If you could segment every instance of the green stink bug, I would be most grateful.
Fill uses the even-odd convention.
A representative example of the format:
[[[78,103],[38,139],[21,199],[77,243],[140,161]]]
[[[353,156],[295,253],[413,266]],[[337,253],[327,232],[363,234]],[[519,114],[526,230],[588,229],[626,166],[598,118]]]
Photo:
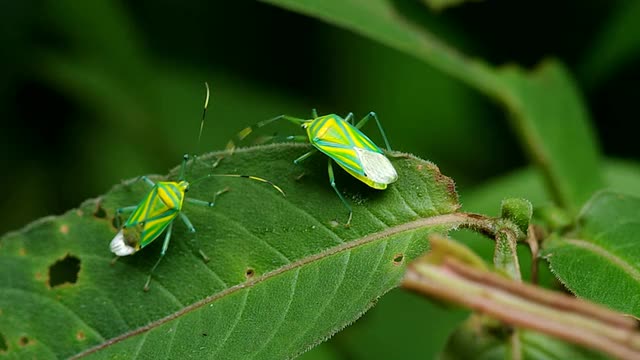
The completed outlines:
[[[398,177],[396,170],[380,148],[363,133],[359,130],[372,118],[376,121],[388,151],[391,148],[376,113],[371,112],[354,125],[354,115],[350,112],[344,119],[334,114],[319,116],[314,108],[312,112],[312,119],[304,119],[283,115],[261,122],[252,127],[247,127],[237,134],[237,138],[240,142],[256,129],[267,125],[278,120],[284,119],[302,127],[306,132],[306,136],[289,136],[285,139],[303,142],[309,141],[315,148],[294,160],[294,164],[299,164],[317,151],[321,152],[329,157],[328,170],[330,184],[349,212],[348,222],[344,225],[349,226],[353,212],[351,207],[344,197],[336,187],[332,164],[332,160],[354,177],[375,189],[386,189],[388,185],[396,181]],[[235,143],[230,141],[226,149],[233,150]]]
[[[179,216],[190,232],[195,234],[196,230],[187,216],[182,211],[184,201],[197,205],[209,207],[214,206],[216,197],[229,189],[224,189],[215,193],[212,201],[207,201],[185,197],[186,193],[191,185],[211,177],[239,177],[268,183],[284,196],[284,192],[278,186],[265,179],[254,176],[235,174],[209,174],[189,183],[185,178],[189,157],[186,153],[183,158],[178,181],[163,181],[155,183],[145,176],[140,177],[152,188],[138,205],[124,207],[116,210],[116,219],[121,213],[132,212],[110,243],[110,250],[119,257],[133,254],[148,245],[165,232],[164,240],[160,257],[152,268],[145,283],[144,290],[148,291],[152,273],[157,267],[166,253],[171,237],[174,220]],[[209,99],[209,88],[206,82],[207,92],[202,119],[204,121]],[[199,252],[205,261],[209,260],[205,253],[199,248]],[[202,121],[200,129],[202,131]]]

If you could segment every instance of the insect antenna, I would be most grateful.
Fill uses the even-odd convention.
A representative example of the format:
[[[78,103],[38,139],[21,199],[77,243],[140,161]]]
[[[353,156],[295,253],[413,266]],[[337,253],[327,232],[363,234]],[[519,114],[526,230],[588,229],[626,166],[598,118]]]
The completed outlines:
[[[205,81],[206,94],[200,124],[197,143],[196,152],[193,156],[193,159],[189,168],[190,173],[191,172],[196,161],[200,152],[201,137],[203,132],[204,125],[210,97],[210,89],[208,84],[209,83]],[[185,154],[185,158],[188,158],[188,154]]]
[[[206,91],[206,95],[202,114],[201,119],[199,132],[198,137],[197,149],[199,154],[201,140],[201,136],[203,131],[204,125],[205,120],[209,102],[210,96],[210,89],[208,83],[209,82],[205,82]]]
[[[191,182],[192,185],[199,182],[207,179],[213,177],[225,177],[244,178],[260,182],[266,183],[270,185],[281,194],[284,196],[287,196],[284,192],[279,186],[268,180],[263,178],[251,175],[235,174],[208,174]]]

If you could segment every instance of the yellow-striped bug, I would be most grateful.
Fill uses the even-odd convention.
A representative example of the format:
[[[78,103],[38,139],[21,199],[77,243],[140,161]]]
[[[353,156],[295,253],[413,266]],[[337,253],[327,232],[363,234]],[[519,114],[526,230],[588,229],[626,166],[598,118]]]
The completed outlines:
[[[396,170],[380,148],[363,133],[359,130],[372,118],[376,121],[388,151],[390,146],[385,133],[376,114],[372,111],[354,125],[354,115],[350,112],[344,119],[334,114],[319,116],[314,108],[312,112],[312,119],[304,119],[283,115],[258,123],[254,126],[245,128],[237,134],[236,138],[241,141],[258,128],[262,127],[279,120],[286,120],[300,126],[306,131],[306,136],[287,136],[287,140],[304,142],[308,141],[316,148],[295,159],[293,163],[298,164],[308,158],[318,150],[329,157],[328,170],[330,184],[349,212],[348,220],[346,226],[350,224],[353,212],[351,207],[336,186],[332,164],[332,160],[350,174],[371,187],[377,189],[386,189],[388,185],[396,181],[398,177]],[[226,147],[231,150],[235,147],[235,143],[231,140]]]
[[[152,268],[143,289],[148,291],[152,274],[159,265],[167,250],[171,237],[174,220],[179,216],[191,234],[192,232],[195,236],[196,230],[187,216],[182,210],[184,202],[207,207],[214,207],[216,197],[229,189],[224,189],[215,193],[211,202],[187,197],[184,195],[193,184],[211,177],[240,177],[268,183],[284,196],[284,192],[278,186],[265,179],[254,176],[235,174],[208,174],[190,183],[185,178],[189,160],[189,155],[184,155],[178,179],[177,181],[163,181],[155,183],[145,176],[140,178],[152,188],[138,205],[124,207],[116,210],[116,220],[121,213],[132,212],[110,243],[110,250],[119,257],[133,254],[148,245],[165,232],[164,240],[160,257]],[[207,91],[200,130],[201,134],[209,98],[209,86],[205,83]],[[205,261],[210,260],[201,249],[197,249]]]

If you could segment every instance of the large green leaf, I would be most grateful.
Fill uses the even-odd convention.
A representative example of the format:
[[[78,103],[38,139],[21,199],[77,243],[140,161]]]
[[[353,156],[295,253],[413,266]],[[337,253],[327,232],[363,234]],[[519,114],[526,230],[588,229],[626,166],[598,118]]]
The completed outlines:
[[[640,239],[640,198],[608,191],[596,194],[583,210],[578,220],[578,226],[574,232],[560,236],[553,236],[550,241],[544,243],[544,256],[549,262],[554,273],[576,295],[608,306],[619,311],[640,317],[640,248],[637,243]]]
[[[116,232],[112,217],[117,207],[136,204],[148,189],[143,182],[127,181],[100,198],[85,202],[80,208],[60,216],[43,219],[0,239],[0,339],[5,341],[9,358],[25,358],[37,353],[40,358],[70,357],[92,348],[94,358],[109,358],[124,354],[131,358],[169,357],[223,358],[282,358],[299,354],[355,320],[386,292],[398,284],[406,263],[428,249],[426,235],[432,232],[445,232],[461,223],[454,184],[431,163],[398,152],[391,158],[401,178],[386,191],[373,190],[339,171],[336,181],[354,207],[353,227],[345,228],[337,222],[346,220],[346,211],[327,182],[325,158],[317,155],[304,164],[304,177],[297,179],[303,169],[294,167],[290,161],[307,150],[308,146],[282,144],[244,149],[223,160],[216,173],[244,173],[262,176],[279,184],[287,193],[286,199],[264,183],[217,177],[194,185],[187,195],[209,200],[214,192],[228,185],[232,191],[221,196],[213,209],[186,205],[185,212],[198,230],[199,243],[212,260],[206,264],[199,258],[195,245],[182,224],[176,224],[168,254],[155,272],[149,293],[142,292],[143,283],[160,250],[160,239],[139,253],[110,265],[109,242]],[[211,155],[198,160],[189,175],[192,179],[208,174]]]
[[[433,358],[445,346],[444,335],[451,333],[453,328],[459,324],[465,313],[430,302],[415,298],[414,294],[396,290],[384,296],[375,308],[365,314],[362,319],[338,334],[330,342],[350,359],[388,359],[395,354],[397,358],[412,358],[420,354],[427,358]],[[499,204],[502,199],[524,197],[530,200],[536,206],[547,204],[550,196],[544,192],[544,181],[533,168],[527,168],[495,179],[471,190],[460,189],[460,197],[466,211],[498,216],[500,211]],[[607,186],[615,191],[640,196],[640,165],[614,160],[605,161],[604,167]],[[491,261],[494,251],[494,241],[475,233],[466,230],[452,234],[458,239],[462,238],[469,247],[485,258],[487,262]],[[525,279],[529,278],[530,260],[530,251],[523,245],[519,248],[521,269]],[[542,284],[552,283],[548,268],[540,263],[540,280]],[[394,331],[388,334],[391,327]],[[525,335],[530,339],[531,334]]]
[[[512,125],[519,135],[524,147],[544,174],[556,202],[570,210],[577,210],[602,184],[597,147],[581,97],[571,77],[561,64],[555,61],[544,62],[536,71],[529,73],[515,67],[495,69],[476,59],[468,58],[442,42],[428,31],[414,23],[416,8],[398,6],[389,0],[373,0],[365,2],[352,0],[264,0],[267,2],[300,12],[349,29],[416,57],[473,87],[499,102],[512,116]]]

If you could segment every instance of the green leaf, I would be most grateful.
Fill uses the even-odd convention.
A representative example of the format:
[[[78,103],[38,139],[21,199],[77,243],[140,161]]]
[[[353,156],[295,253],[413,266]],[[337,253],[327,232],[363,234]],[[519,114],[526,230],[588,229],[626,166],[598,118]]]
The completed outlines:
[[[555,275],[576,295],[608,306],[619,311],[640,317],[640,249],[637,245],[640,240],[640,198],[607,191],[596,194],[584,208],[578,220],[577,228],[574,232],[560,236],[556,235],[544,244],[544,257],[548,260]]]
[[[603,186],[603,180],[600,173],[598,149],[582,99],[571,77],[558,61],[546,61],[536,71],[529,73],[515,67],[495,69],[476,59],[466,57],[441,41],[428,31],[415,24],[412,9],[395,6],[392,0],[373,0],[365,2],[350,0],[264,0],[267,2],[309,15],[354,31],[398,50],[405,52],[458,79],[497,101],[512,115],[512,126],[517,132],[524,147],[541,170],[557,203],[574,212],[595,192]]]
[[[331,339],[331,343],[350,358],[357,359],[387,359],[392,357],[401,358],[412,358],[419,354],[425,358],[433,358],[445,346],[444,335],[451,333],[467,314],[461,310],[455,311],[398,290],[395,290],[384,296],[376,306],[365,314],[363,318]],[[527,197],[535,207],[550,202],[549,196],[544,190],[544,181],[534,168],[526,168],[508,175],[504,175],[474,189],[460,189],[460,194],[465,210],[495,216],[500,216],[500,200],[511,197]],[[640,196],[640,165],[618,160],[607,160],[604,165],[607,186],[618,191]],[[457,238],[464,238],[467,245],[490,262],[494,253],[495,242],[479,234],[464,230],[453,234]],[[528,278],[530,266],[530,250],[524,246],[519,246],[520,265],[524,278]],[[540,266],[542,284],[551,284],[553,278],[546,266]],[[392,335],[388,330],[393,328]]]
[[[197,358],[273,358],[286,358],[301,353],[354,321],[373,305],[377,298],[397,285],[404,271],[404,265],[428,249],[427,234],[447,231],[461,224],[454,184],[431,163],[400,153],[389,154],[401,178],[386,191],[373,190],[342,172],[337,172],[337,183],[354,207],[353,227],[345,228],[337,222],[346,220],[348,214],[328,183],[325,158],[315,155],[299,169],[291,161],[309,149],[305,145],[279,144],[243,149],[224,159],[215,173],[242,173],[264,177],[280,185],[287,193],[286,199],[268,185],[243,179],[215,178],[192,185],[188,197],[210,200],[214,192],[228,186],[232,191],[221,196],[213,209],[186,204],[184,210],[198,230],[198,242],[212,260],[205,264],[199,257],[195,243],[181,222],[176,223],[168,252],[154,274],[149,293],[141,291],[147,275],[158,256],[163,242],[159,239],[140,252],[112,264],[108,244],[116,232],[112,216],[116,208],[137,203],[149,189],[143,182],[127,181],[100,198],[85,202],[80,208],[60,216],[43,219],[0,239],[0,334],[11,357],[67,358],[92,348],[94,358],[110,358],[126,352],[136,358],[164,357],[178,358],[188,354]],[[190,180],[209,173],[213,154],[200,158],[190,170]],[[176,168],[169,177],[176,178]]]

